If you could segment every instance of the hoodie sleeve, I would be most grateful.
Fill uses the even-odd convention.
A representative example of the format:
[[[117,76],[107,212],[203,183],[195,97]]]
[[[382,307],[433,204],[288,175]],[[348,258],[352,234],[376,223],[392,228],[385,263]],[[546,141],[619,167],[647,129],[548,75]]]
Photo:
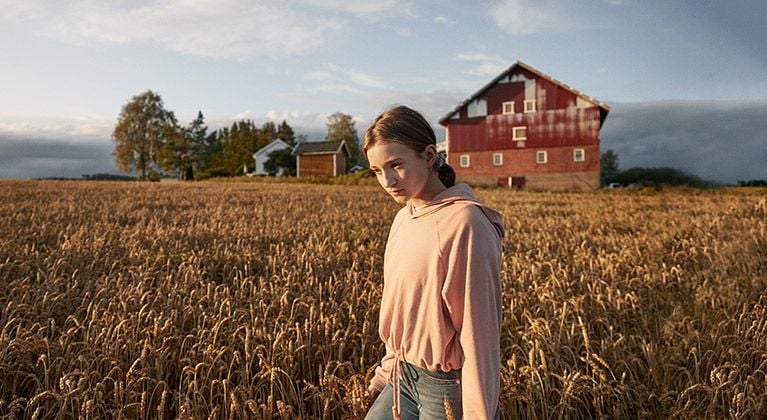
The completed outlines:
[[[380,392],[385,387],[388,382],[395,356],[394,352],[390,349],[388,343],[386,346],[386,353],[381,362],[381,365],[375,369],[375,373],[367,389],[368,393]]]
[[[446,225],[440,229],[446,235],[443,256],[446,266],[446,276],[442,291],[442,296],[454,327],[457,332],[464,356],[462,371],[462,393],[463,417],[469,419],[489,419],[493,417],[498,405],[500,389],[500,329],[502,301],[500,279],[501,255],[501,244],[498,232],[478,206],[468,206],[453,219],[444,221]]]

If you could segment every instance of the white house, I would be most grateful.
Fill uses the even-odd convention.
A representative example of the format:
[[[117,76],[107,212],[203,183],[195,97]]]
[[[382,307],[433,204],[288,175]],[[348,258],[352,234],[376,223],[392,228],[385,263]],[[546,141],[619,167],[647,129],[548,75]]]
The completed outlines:
[[[255,161],[255,174],[260,175],[268,175],[264,169],[264,164],[268,159],[271,152],[288,148],[292,148],[289,144],[279,139],[277,139],[270,143],[266,146],[257,151],[252,155]]]

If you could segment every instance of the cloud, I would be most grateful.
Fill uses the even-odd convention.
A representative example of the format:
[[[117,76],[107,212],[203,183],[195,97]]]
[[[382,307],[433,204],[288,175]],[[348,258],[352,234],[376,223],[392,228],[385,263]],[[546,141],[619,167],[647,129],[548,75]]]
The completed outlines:
[[[496,76],[508,68],[512,63],[508,60],[498,55],[489,55],[478,52],[466,52],[464,53],[459,53],[456,57],[457,60],[466,62],[475,63],[475,67],[467,72],[470,74],[480,76]]]
[[[707,179],[728,183],[750,179],[767,179],[767,150],[764,146],[767,142],[767,102],[750,103],[702,101],[671,101],[667,102],[613,104],[601,133],[601,147],[603,151],[611,148],[618,154],[621,170],[635,166],[650,167],[673,167]]]
[[[313,70],[304,74],[304,79],[323,82],[319,85],[311,89],[316,92],[341,92],[359,94],[371,89],[383,89],[388,85],[383,78],[354,68],[346,68],[332,64],[325,64],[319,69]]]
[[[492,5],[490,9],[491,16],[498,27],[514,35],[527,35],[541,32],[558,31],[572,27],[573,23],[567,18],[568,14],[562,9],[562,4],[554,0],[545,0],[534,2],[526,0],[503,0]]]
[[[408,13],[408,6],[397,0],[304,0],[303,3],[315,6],[323,9],[332,10],[340,12],[345,12],[364,17],[380,14],[393,11],[403,13]]]
[[[285,3],[273,0],[255,2],[244,0],[204,1],[192,2],[184,0],[129,2],[105,2],[98,0],[81,0],[68,3],[37,0],[26,8],[16,7],[0,15],[0,21],[22,16],[35,27],[35,31],[62,41],[78,45],[146,43],[155,44],[172,51],[197,56],[224,59],[238,59],[305,54],[315,50],[341,31],[346,23],[344,19],[322,12],[342,2],[332,2],[311,15],[296,2]],[[370,6],[369,8],[351,7],[351,13],[363,13],[380,9]],[[314,2],[323,7],[322,2]]]
[[[446,17],[447,16],[441,15],[439,15],[434,18],[434,22],[437,23],[447,25],[451,25],[456,23],[456,21]]]

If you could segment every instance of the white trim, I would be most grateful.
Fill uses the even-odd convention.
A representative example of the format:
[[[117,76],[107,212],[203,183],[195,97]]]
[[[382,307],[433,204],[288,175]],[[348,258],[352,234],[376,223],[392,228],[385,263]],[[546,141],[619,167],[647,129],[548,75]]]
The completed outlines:
[[[577,148],[573,150],[573,161],[576,162],[584,162],[585,160],[585,150],[582,148]],[[580,152],[580,159],[578,159],[578,152]]]
[[[333,177],[336,177],[337,175],[337,152],[333,154]]]
[[[492,164],[495,166],[502,166],[503,164],[503,153],[493,153]],[[498,158],[497,160],[496,162],[496,158]]]
[[[460,167],[462,168],[466,168],[470,167],[470,155],[463,154],[465,155],[460,155],[459,159]],[[465,161],[464,159],[465,157]]]
[[[536,163],[539,164],[546,164],[547,162],[547,151],[543,150],[538,150],[540,151],[536,151]],[[543,159],[541,161],[541,157],[542,155]]]
[[[300,175],[300,155],[296,155],[296,177],[299,177]]]
[[[449,157],[450,153],[449,152],[450,138],[449,134],[450,130],[450,126],[446,126],[445,133],[445,150],[445,162],[449,164]]]
[[[514,107],[515,102],[513,101],[507,101],[502,103],[502,114],[505,115],[514,114],[515,112]],[[511,105],[510,109],[511,110],[507,112],[506,107],[507,105]]]
[[[525,126],[516,126],[512,127],[512,140],[517,141],[522,141],[527,139],[526,135],[526,131],[527,127]],[[517,134],[518,130],[522,130],[523,134],[520,136]]]
[[[524,100],[524,113],[533,113],[537,111],[537,103],[535,99],[530,99],[532,100]],[[529,109],[528,105],[532,105]]]

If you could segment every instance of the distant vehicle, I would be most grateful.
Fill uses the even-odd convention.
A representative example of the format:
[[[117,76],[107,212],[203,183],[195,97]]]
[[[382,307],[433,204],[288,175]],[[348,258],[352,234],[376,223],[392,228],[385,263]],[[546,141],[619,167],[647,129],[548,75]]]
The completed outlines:
[[[613,183],[608,184],[607,189],[612,189],[621,188],[622,186],[621,184],[617,182],[613,182]]]
[[[348,171],[348,173],[356,173],[366,168],[360,165],[353,165]]]

